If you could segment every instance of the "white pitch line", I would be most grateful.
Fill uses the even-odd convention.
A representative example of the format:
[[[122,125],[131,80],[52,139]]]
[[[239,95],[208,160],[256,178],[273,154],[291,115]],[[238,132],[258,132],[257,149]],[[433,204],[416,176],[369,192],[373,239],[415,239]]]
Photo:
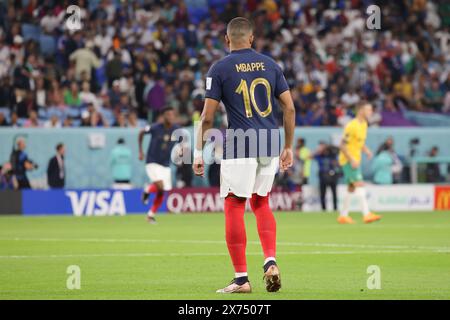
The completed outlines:
[[[228,256],[228,253],[103,253],[99,254],[69,254],[31,255],[6,255],[0,256],[0,259],[46,259],[69,258],[81,258],[114,257],[187,257],[210,256]],[[300,251],[278,252],[277,256],[290,255],[336,255],[373,254],[389,254],[422,253],[430,253],[430,251],[412,250],[404,251],[406,250],[380,250],[376,251]],[[262,256],[262,253],[251,252],[245,253],[249,256]],[[434,253],[449,253],[450,251],[441,252],[437,251]]]
[[[225,241],[215,240],[193,240],[153,239],[133,239],[83,238],[24,238],[16,237],[14,238],[0,238],[0,241],[29,241],[52,242],[87,242],[110,243],[168,243],[191,244],[225,244]],[[412,250],[427,250],[443,252],[450,251],[450,247],[402,245],[381,245],[359,244],[326,243],[290,242],[279,241],[276,245],[283,246],[319,247],[351,248],[368,249],[394,249],[401,250],[399,249]],[[259,245],[260,241],[248,241],[248,244]]]

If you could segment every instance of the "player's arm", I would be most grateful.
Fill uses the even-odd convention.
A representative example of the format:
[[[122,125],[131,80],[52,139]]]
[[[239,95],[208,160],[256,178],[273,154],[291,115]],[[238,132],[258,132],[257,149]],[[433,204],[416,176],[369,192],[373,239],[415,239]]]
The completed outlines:
[[[142,128],[139,132],[138,139],[139,157],[139,159],[141,162],[144,158],[144,153],[142,148],[142,144],[143,140],[145,134],[149,133],[151,128],[150,126],[146,126],[143,130]]]
[[[340,147],[341,152],[342,152],[349,162],[353,168],[357,168],[359,165],[359,164],[350,154],[348,150],[348,138],[346,133],[345,135],[341,142]]]
[[[204,164],[202,155],[202,151],[206,141],[203,138],[205,133],[213,127],[214,119],[215,114],[219,105],[219,101],[211,98],[206,98],[203,110],[201,115],[199,129],[198,127],[197,135],[196,144],[194,152],[194,158],[193,169],[195,174],[199,176],[204,176]]]
[[[278,97],[283,114],[283,122],[285,134],[285,143],[284,148],[280,156],[280,170],[283,171],[287,169],[292,166],[293,162],[293,150],[292,152],[293,145],[295,126],[295,110],[293,101],[289,90],[287,90],[282,93]]]
[[[373,154],[369,147],[366,145],[364,145],[362,150],[367,156],[369,160],[373,157]]]
[[[34,163],[28,160],[25,160],[24,162],[24,166],[26,170],[32,170],[36,168],[34,167],[37,167]]]

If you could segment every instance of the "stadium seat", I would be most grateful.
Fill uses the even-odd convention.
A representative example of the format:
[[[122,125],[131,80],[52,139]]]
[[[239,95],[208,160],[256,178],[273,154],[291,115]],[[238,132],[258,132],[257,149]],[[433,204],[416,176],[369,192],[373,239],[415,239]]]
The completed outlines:
[[[50,107],[52,108],[48,108],[47,113],[47,118],[51,118],[51,117],[56,115],[57,117],[61,119],[62,118],[64,114],[63,111],[55,107]]]
[[[81,109],[79,108],[74,107],[69,107],[65,113],[65,116],[72,118],[79,118],[81,115]]]
[[[41,52],[44,56],[50,56],[54,55],[56,48],[56,42],[54,37],[53,36],[45,35],[41,35],[39,39],[40,48]]]
[[[104,120],[111,125],[112,124],[114,123],[114,119],[115,119],[113,112],[109,109],[103,109],[100,111]]]
[[[40,39],[40,27],[32,24],[26,24],[26,23],[22,25],[22,35],[25,41],[32,40],[36,41],[37,43]]]
[[[10,119],[10,109],[6,107],[1,107],[0,109],[0,113],[2,113],[5,117],[8,122]]]
[[[41,119],[48,119],[48,112],[46,108],[40,108],[38,111],[38,117]]]

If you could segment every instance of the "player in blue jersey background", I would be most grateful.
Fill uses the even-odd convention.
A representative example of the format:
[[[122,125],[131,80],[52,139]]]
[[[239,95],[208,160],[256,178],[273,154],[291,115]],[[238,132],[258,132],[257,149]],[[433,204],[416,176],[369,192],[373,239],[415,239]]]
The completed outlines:
[[[270,58],[251,49],[254,38],[252,24],[246,18],[236,17],[229,22],[225,38],[231,53],[211,66],[206,78],[206,86],[205,103],[201,118],[198,143],[194,152],[194,160],[193,169],[196,175],[204,175],[204,164],[202,154],[204,133],[212,128],[214,115],[221,101],[225,105],[228,121],[224,145],[224,154],[221,164],[221,176],[220,195],[225,199],[224,204],[227,245],[235,271],[235,277],[229,285],[216,291],[222,293],[251,293],[251,287],[248,279],[246,257],[246,234],[244,220],[245,205],[248,198],[256,218],[258,231],[265,258],[263,266],[267,292],[277,292],[281,286],[280,274],[276,261],[276,222],[270,207],[268,194],[271,190],[277,169],[285,170],[292,165],[293,159],[292,147],[295,123],[295,110],[290,92],[281,68]],[[274,108],[282,107],[285,139],[284,149],[280,148],[278,125],[274,113]]]
[[[149,193],[155,193],[155,197],[152,206],[148,212],[147,217],[148,221],[154,223],[156,212],[163,202],[164,192],[172,189],[172,181],[170,163],[172,150],[177,142],[173,137],[173,132],[181,127],[175,123],[176,118],[174,109],[171,107],[166,107],[162,112],[162,123],[157,122],[151,125],[146,126],[139,134],[138,140],[139,148],[139,159],[144,161],[144,153],[142,147],[143,138],[145,134],[151,134],[151,139],[147,150],[146,159],[146,166],[145,168],[151,184],[144,189],[142,197],[144,203],[148,203]]]

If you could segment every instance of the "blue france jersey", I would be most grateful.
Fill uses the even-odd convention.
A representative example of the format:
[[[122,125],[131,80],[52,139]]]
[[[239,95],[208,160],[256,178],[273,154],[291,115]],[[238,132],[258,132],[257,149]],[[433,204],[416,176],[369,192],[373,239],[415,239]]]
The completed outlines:
[[[206,78],[206,93],[204,97],[222,101],[226,109],[228,120],[228,128],[225,139],[224,148],[224,159],[272,156],[279,156],[280,149],[278,125],[274,113],[274,108],[278,107],[276,99],[289,88],[281,69],[278,64],[269,57],[250,49],[233,50],[228,56],[215,63],[210,69]],[[244,144],[238,142],[237,137],[242,131],[247,132]]]
[[[151,135],[151,138],[146,157],[146,163],[157,163],[164,166],[169,166],[170,164],[171,151],[174,146],[179,141],[172,141],[173,132],[181,126],[176,125],[172,125],[170,128],[166,128],[162,123],[156,123],[145,128],[145,133]]]

